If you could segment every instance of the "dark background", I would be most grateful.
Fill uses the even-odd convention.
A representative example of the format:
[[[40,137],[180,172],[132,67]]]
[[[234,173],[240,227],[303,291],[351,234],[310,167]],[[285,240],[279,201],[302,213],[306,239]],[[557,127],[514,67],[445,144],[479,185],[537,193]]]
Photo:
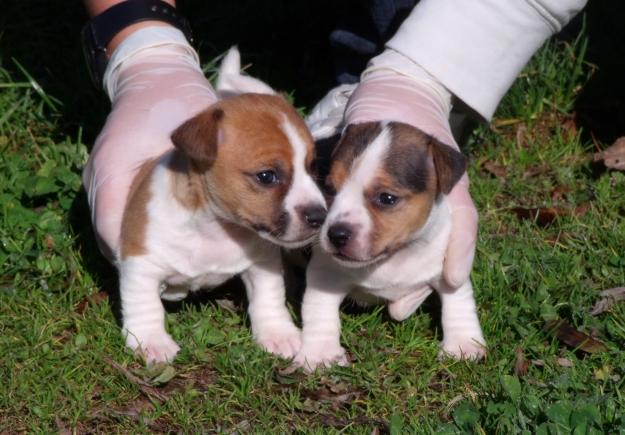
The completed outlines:
[[[244,62],[253,64],[251,72],[278,89],[294,92],[296,105],[310,107],[335,83],[335,54],[338,49],[329,43],[330,31],[337,29],[347,29],[359,34],[370,36],[372,32],[365,1],[347,0],[341,1],[259,0],[206,1],[178,0],[178,7],[191,21],[202,61],[206,61],[222,53],[234,44],[239,44]],[[81,0],[4,0],[0,17],[0,57],[2,66],[10,71],[14,80],[25,80],[11,59],[19,61],[47,92],[62,102],[59,117],[59,134],[75,137],[79,129],[83,127],[83,139],[89,146],[103,124],[109,105],[106,97],[90,84],[82,57],[78,33],[87,18]],[[588,136],[608,144],[625,132],[625,6],[621,0],[590,1],[585,14],[589,46],[587,60],[600,68],[581,92],[576,109],[576,118]],[[582,23],[579,17],[568,32],[573,33]]]

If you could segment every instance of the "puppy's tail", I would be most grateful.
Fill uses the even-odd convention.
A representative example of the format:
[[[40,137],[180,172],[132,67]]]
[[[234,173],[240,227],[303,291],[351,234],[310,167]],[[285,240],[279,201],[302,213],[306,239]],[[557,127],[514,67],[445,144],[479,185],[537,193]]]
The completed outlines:
[[[241,67],[240,53],[236,46],[233,46],[224,57],[220,66],[217,82],[216,89],[220,97],[224,98],[244,93],[277,94],[270,86],[255,78],[242,74]]]

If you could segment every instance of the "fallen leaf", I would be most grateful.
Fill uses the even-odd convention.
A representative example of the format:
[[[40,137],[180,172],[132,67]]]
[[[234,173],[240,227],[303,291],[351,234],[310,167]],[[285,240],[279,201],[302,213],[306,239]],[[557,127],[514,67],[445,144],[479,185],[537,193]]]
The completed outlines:
[[[529,365],[525,357],[522,347],[518,346],[515,351],[516,353],[516,359],[514,371],[514,374],[519,377],[525,376],[528,373]]]
[[[44,245],[49,249],[53,249],[55,246],[55,242],[53,238],[50,234],[45,234],[44,239]]]
[[[574,365],[572,361],[566,358],[559,357],[558,359],[557,357],[557,363],[562,367],[568,368],[572,368]]]
[[[594,161],[602,161],[606,167],[615,169],[620,170],[625,170],[625,136],[617,139],[611,146],[600,152],[595,153],[593,157]]]
[[[162,385],[166,384],[176,376],[176,371],[173,366],[169,365],[167,365],[162,371],[159,375],[152,379],[153,384]]]
[[[147,382],[143,380],[135,375],[128,369],[122,366],[116,362],[109,358],[105,358],[105,360],[108,364],[119,372],[126,377],[126,379],[138,387],[141,391],[144,394],[150,398],[155,399],[161,402],[164,402],[168,396],[158,389],[152,386]]]
[[[522,175],[522,179],[526,180],[527,179],[542,175],[550,171],[550,166],[545,164],[541,164],[543,165],[532,165],[528,166],[526,170],[524,171]]]
[[[108,409],[108,413],[115,415],[119,415],[123,416],[128,417],[134,420],[138,420],[141,415],[154,409],[153,404],[149,400],[145,398],[141,398],[129,403],[125,406],[115,408],[115,407]]]
[[[220,307],[231,313],[235,313],[240,312],[242,311],[241,307],[238,307],[232,300],[228,299],[218,299],[214,302]]]
[[[594,378],[597,380],[604,381],[608,379],[609,379],[612,371],[612,367],[608,365],[605,365],[602,367],[594,370]]]
[[[278,384],[283,385],[291,385],[300,384],[307,376],[295,366],[291,365],[283,369],[275,370],[273,378]]]
[[[558,185],[553,190],[552,188],[551,197],[553,201],[560,201],[564,199],[568,193],[572,192],[572,190],[570,187]]]
[[[108,293],[104,291],[100,291],[96,293],[87,296],[77,303],[74,309],[74,313],[81,315],[84,313],[88,305],[94,305],[94,306],[98,305],[104,301],[108,298]]]
[[[545,365],[545,361],[541,359],[537,359],[535,360],[531,360],[532,365],[534,365],[538,367],[544,367]]]
[[[519,219],[530,219],[536,223],[539,227],[546,227],[560,217],[567,216],[582,216],[587,213],[590,207],[590,203],[583,203],[573,208],[555,207],[545,207],[533,208],[515,207],[511,209]]]
[[[73,433],[72,432],[58,415],[56,416],[55,417],[55,421],[57,432],[58,435],[70,435]]]
[[[548,332],[552,334],[562,342],[570,347],[589,353],[604,352],[608,350],[604,343],[591,337],[591,336],[572,327],[569,323],[564,320],[554,320],[546,323],[546,328]]]
[[[482,168],[487,172],[492,175],[500,179],[505,180],[507,177],[507,170],[505,166],[497,164],[491,161],[487,161],[482,164]]]
[[[305,390],[302,392],[302,396],[309,400],[316,402],[322,402],[331,403],[335,409],[362,397],[364,392],[344,382],[332,382],[328,377],[322,377],[320,380],[322,386],[315,390]]]
[[[516,131],[516,138],[517,146],[520,148],[526,148],[527,146],[527,126],[523,123],[518,126],[518,127]]]
[[[596,302],[591,312],[591,315],[595,316],[603,313],[607,311],[617,302],[625,300],[625,287],[619,287],[605,290],[599,293],[602,299]]]
[[[383,431],[388,432],[389,425],[385,422],[380,420],[372,419],[365,416],[358,416],[354,418],[350,419],[341,419],[333,415],[329,414],[321,414],[318,416],[322,425],[335,428],[341,428],[352,427],[352,428],[356,425],[373,425],[377,427],[381,427]]]

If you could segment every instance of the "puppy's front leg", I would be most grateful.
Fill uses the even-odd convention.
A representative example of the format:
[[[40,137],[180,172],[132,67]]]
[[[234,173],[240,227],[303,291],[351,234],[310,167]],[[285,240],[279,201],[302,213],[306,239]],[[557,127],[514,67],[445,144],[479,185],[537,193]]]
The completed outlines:
[[[486,355],[486,346],[479,321],[471,283],[469,281],[456,290],[448,289],[443,283],[438,289],[442,305],[442,320],[443,334],[442,349],[439,356],[451,356],[457,359],[480,359]]]
[[[301,340],[301,332],[294,323],[286,306],[285,288],[281,261],[279,252],[272,252],[270,260],[256,263],[240,275],[246,287],[249,304],[248,310],[254,339],[261,347],[267,351],[285,358],[292,358],[300,348]]]
[[[164,322],[165,316],[165,311],[160,299],[160,280],[157,272],[146,262],[137,257],[129,257],[120,264],[120,288],[123,322],[123,333],[126,338],[126,345],[144,358],[146,363],[172,361],[180,348],[166,331]]]
[[[317,368],[329,367],[333,364],[344,366],[348,365],[345,350],[340,343],[341,326],[340,321],[340,304],[349,292],[349,287],[341,279],[342,273],[333,273],[333,269],[326,256],[317,254],[313,256],[307,270],[307,286],[304,296],[302,307],[303,330],[302,337],[302,346],[295,358],[293,364],[309,372],[313,372]]]

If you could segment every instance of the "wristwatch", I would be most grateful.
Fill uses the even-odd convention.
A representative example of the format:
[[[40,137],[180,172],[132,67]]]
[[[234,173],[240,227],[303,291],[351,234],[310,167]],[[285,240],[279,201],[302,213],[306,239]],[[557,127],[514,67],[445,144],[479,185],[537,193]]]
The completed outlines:
[[[168,3],[158,0],[126,0],[111,7],[90,20],[81,30],[83,51],[90,77],[97,88],[101,89],[103,85],[102,81],[109,59],[106,46],[119,32],[130,25],[143,21],[152,20],[167,22],[182,31],[189,42],[193,43],[191,29],[187,20],[173,7]]]

